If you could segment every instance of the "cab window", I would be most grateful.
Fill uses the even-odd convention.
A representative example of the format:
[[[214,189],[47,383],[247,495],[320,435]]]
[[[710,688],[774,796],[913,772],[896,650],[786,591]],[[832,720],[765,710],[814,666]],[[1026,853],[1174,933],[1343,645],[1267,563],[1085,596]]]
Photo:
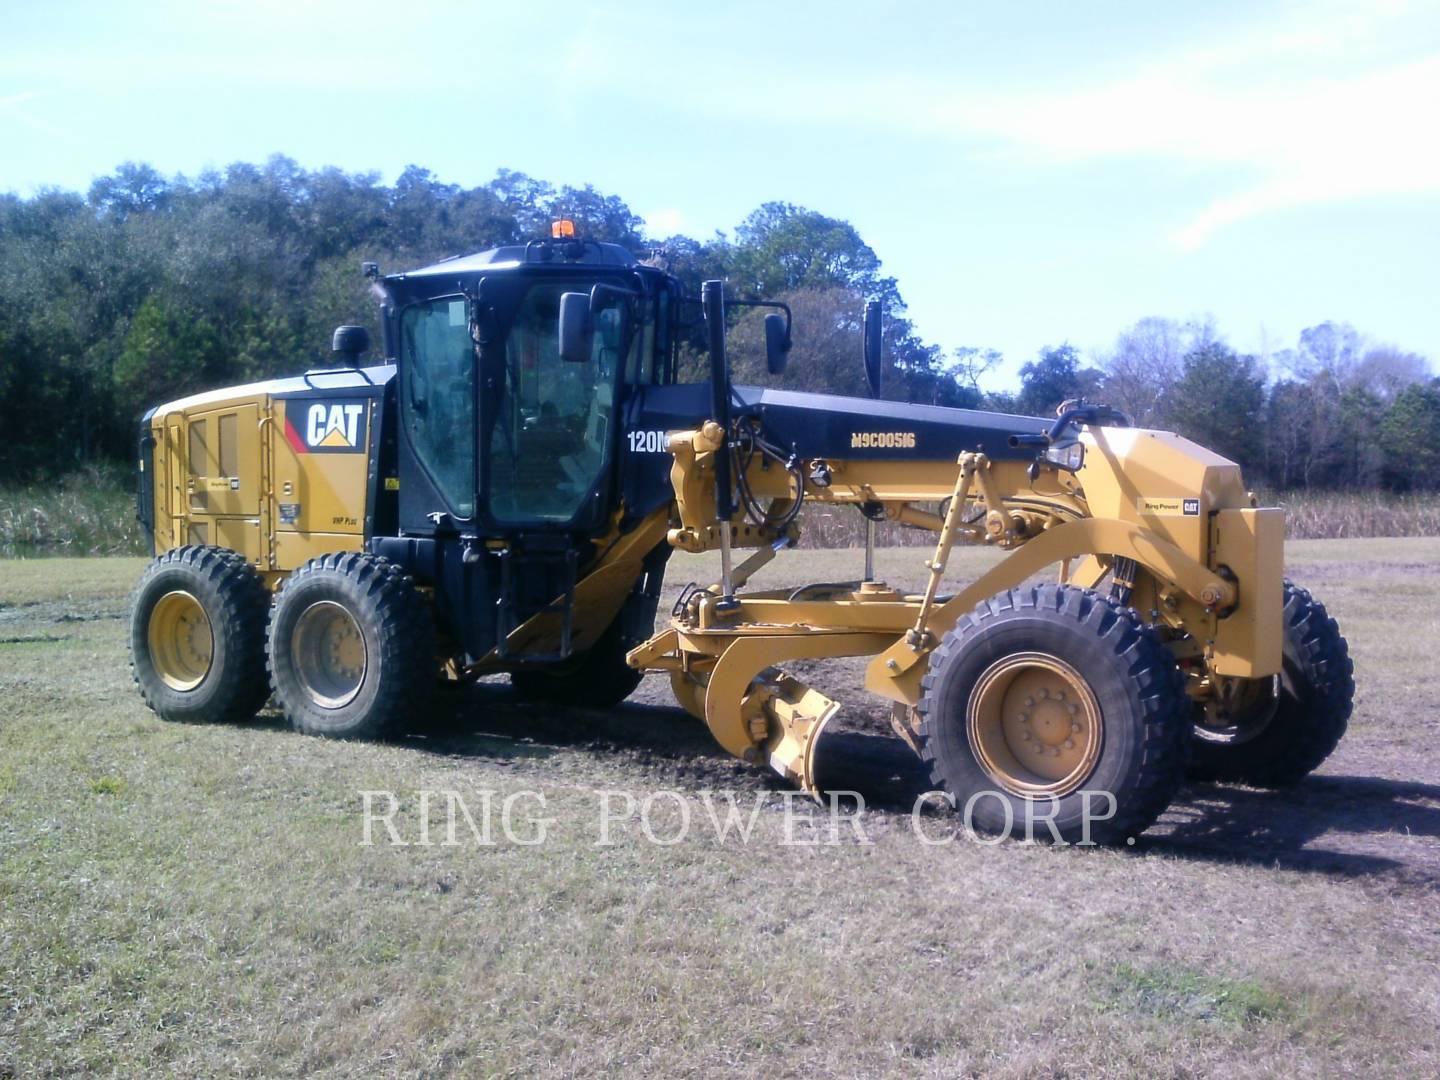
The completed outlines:
[[[400,321],[405,427],[415,454],[459,518],[470,518],[475,513],[475,403],[475,352],[470,333],[468,306],[464,297],[451,296],[405,307]]]

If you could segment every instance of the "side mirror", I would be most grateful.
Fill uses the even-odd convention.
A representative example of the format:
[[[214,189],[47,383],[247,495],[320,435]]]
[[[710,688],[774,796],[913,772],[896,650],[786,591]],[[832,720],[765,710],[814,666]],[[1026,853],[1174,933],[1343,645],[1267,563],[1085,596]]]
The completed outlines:
[[[574,363],[586,363],[591,359],[594,328],[591,312],[591,296],[586,293],[567,292],[561,295],[558,324],[559,354],[563,361]]]
[[[786,325],[786,320],[780,313],[770,313],[765,316],[764,323],[767,367],[770,374],[776,376],[782,375],[786,368],[792,343]]]
[[[864,317],[864,365],[867,380],[873,397],[879,397],[880,393],[882,366],[882,313],[880,301],[870,301],[866,303]]]

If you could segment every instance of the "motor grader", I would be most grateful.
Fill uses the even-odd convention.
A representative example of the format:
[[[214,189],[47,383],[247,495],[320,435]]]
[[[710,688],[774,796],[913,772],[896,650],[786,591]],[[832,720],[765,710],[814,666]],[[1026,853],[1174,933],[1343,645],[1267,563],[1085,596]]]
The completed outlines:
[[[386,276],[364,265],[380,304],[384,360],[366,365],[369,336],[360,326],[336,330],[337,367],[183,398],[151,410],[141,422],[139,514],[157,553],[134,593],[130,643],[135,681],[148,704],[167,720],[243,720],[273,699],[297,731],[333,737],[381,737],[421,715],[437,683],[505,672],[525,699],[607,708],[633,692],[644,671],[664,673],[678,701],[731,753],[817,792],[817,747],[839,704],[784,669],[800,660],[867,657],[865,689],[892,702],[894,727],[927,763],[934,783],[986,830],[1018,831],[1039,805],[1059,838],[1119,842],[1147,828],[1169,803],[1185,774],[1269,785],[1298,780],[1329,755],[1345,729],[1354,689],[1345,641],[1319,601],[1283,579],[1283,511],[1257,505],[1235,464],[1171,432],[1135,428],[1115,409],[1074,401],[1050,419],[732,385],[726,353],[727,308],[762,306],[769,371],[783,371],[793,331],[785,304],[729,298],[718,280],[691,297],[676,277],[614,245],[579,238],[562,222],[552,236]],[[760,568],[798,543],[807,508],[847,505],[866,519],[865,574],[853,582],[751,588]],[[903,593],[873,575],[874,522],[887,520],[934,533],[923,592]],[[719,580],[685,587],[658,633],[655,613],[672,551],[719,553]],[[988,545],[1006,554],[976,581],[948,582],[949,555],[956,543]],[[688,334],[708,346],[708,380],[682,382],[680,353]],[[866,308],[864,363],[878,395],[881,312]]]

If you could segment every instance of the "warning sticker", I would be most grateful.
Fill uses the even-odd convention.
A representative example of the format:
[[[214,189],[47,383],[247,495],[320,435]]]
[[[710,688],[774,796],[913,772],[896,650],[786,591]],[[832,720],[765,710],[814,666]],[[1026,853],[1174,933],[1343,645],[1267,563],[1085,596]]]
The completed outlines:
[[[205,479],[205,490],[208,492],[221,492],[233,490],[238,490],[238,478],[233,478],[223,477],[212,477]]]
[[[1137,508],[1140,513],[1158,516],[1200,516],[1200,500],[1196,498],[1166,498],[1138,497]]]

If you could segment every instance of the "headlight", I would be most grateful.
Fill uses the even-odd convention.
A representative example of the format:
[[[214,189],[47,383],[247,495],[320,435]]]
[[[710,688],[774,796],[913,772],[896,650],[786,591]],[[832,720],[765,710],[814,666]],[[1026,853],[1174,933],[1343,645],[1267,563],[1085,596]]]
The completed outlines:
[[[1077,441],[1051,446],[1045,450],[1043,456],[1046,461],[1059,467],[1071,471],[1077,471],[1083,464],[1085,448],[1082,443]]]

